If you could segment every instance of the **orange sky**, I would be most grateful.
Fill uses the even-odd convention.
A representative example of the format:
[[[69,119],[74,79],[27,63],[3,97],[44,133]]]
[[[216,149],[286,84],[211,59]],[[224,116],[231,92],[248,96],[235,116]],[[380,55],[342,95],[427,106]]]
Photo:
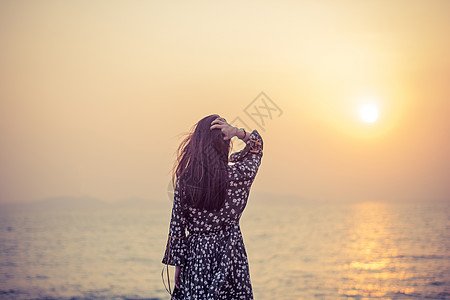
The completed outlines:
[[[62,195],[78,196],[89,195],[109,202],[132,196],[165,201],[174,152],[180,141],[178,134],[185,132],[203,116],[217,112],[229,120],[240,117],[252,128],[256,127],[243,111],[262,90],[283,110],[281,116],[268,120],[264,131],[260,130],[265,142],[265,152],[254,190],[276,194],[294,194],[306,199],[369,200],[449,199],[450,195],[450,119],[450,1],[350,1],[259,1],[233,2],[191,1],[187,2],[125,1],[1,1],[0,6],[0,202],[23,201]],[[376,97],[381,116],[374,125],[361,122],[355,112],[365,97]]]

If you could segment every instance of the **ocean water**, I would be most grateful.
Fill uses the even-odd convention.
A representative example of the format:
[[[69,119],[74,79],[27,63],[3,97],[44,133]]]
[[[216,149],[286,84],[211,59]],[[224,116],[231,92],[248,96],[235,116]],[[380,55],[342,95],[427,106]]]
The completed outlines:
[[[344,204],[303,202],[292,204],[280,201],[262,202],[251,198],[240,221],[248,256],[255,299],[450,299],[450,204],[421,202],[396,204],[373,202],[349,203]],[[34,206],[30,208],[0,208],[0,299],[169,299],[161,280],[162,257],[166,242],[171,204],[168,200],[165,204],[106,206],[91,208],[53,208]]]

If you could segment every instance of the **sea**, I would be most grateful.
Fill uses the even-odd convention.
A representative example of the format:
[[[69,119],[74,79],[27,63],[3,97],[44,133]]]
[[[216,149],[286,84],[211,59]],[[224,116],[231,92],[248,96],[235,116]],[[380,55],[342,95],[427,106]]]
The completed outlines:
[[[250,198],[240,222],[248,257],[254,298],[258,300],[275,299],[283,300],[304,299],[450,299],[450,201],[434,201],[361,201],[357,202],[288,200],[275,196],[260,202],[256,196]],[[15,205],[0,205],[0,299],[171,299],[164,287],[161,274],[164,266],[161,262],[165,248],[171,211],[171,201],[154,202],[136,199],[113,205],[87,199],[52,199],[36,203]],[[169,267],[173,287],[174,267]]]

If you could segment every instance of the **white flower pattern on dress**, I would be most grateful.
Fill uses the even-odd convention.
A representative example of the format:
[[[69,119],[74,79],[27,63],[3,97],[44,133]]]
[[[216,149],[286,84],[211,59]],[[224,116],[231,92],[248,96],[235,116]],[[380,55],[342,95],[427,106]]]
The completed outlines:
[[[210,211],[189,207],[182,207],[180,190],[177,182],[174,193],[174,200],[169,228],[169,235],[162,263],[175,266],[181,266],[179,287],[174,289],[171,300],[232,300],[236,299],[249,300],[253,299],[253,294],[246,251],[239,223],[242,213],[246,206],[251,186],[259,169],[263,153],[263,141],[257,130],[253,130],[243,150],[230,154],[228,168],[229,181],[227,196],[223,207],[217,211]]]

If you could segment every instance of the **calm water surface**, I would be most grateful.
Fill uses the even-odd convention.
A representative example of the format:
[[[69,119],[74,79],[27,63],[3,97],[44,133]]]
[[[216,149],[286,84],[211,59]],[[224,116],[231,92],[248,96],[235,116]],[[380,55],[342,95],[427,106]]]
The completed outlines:
[[[293,205],[258,202],[251,198],[240,222],[249,259],[255,300],[279,299],[450,299],[450,205],[446,203],[427,203],[393,204],[370,202],[348,204],[300,203]],[[171,207],[167,204],[96,209],[53,210],[35,209],[1,209],[0,216],[0,299],[169,299],[161,282],[162,256],[165,246]]]

